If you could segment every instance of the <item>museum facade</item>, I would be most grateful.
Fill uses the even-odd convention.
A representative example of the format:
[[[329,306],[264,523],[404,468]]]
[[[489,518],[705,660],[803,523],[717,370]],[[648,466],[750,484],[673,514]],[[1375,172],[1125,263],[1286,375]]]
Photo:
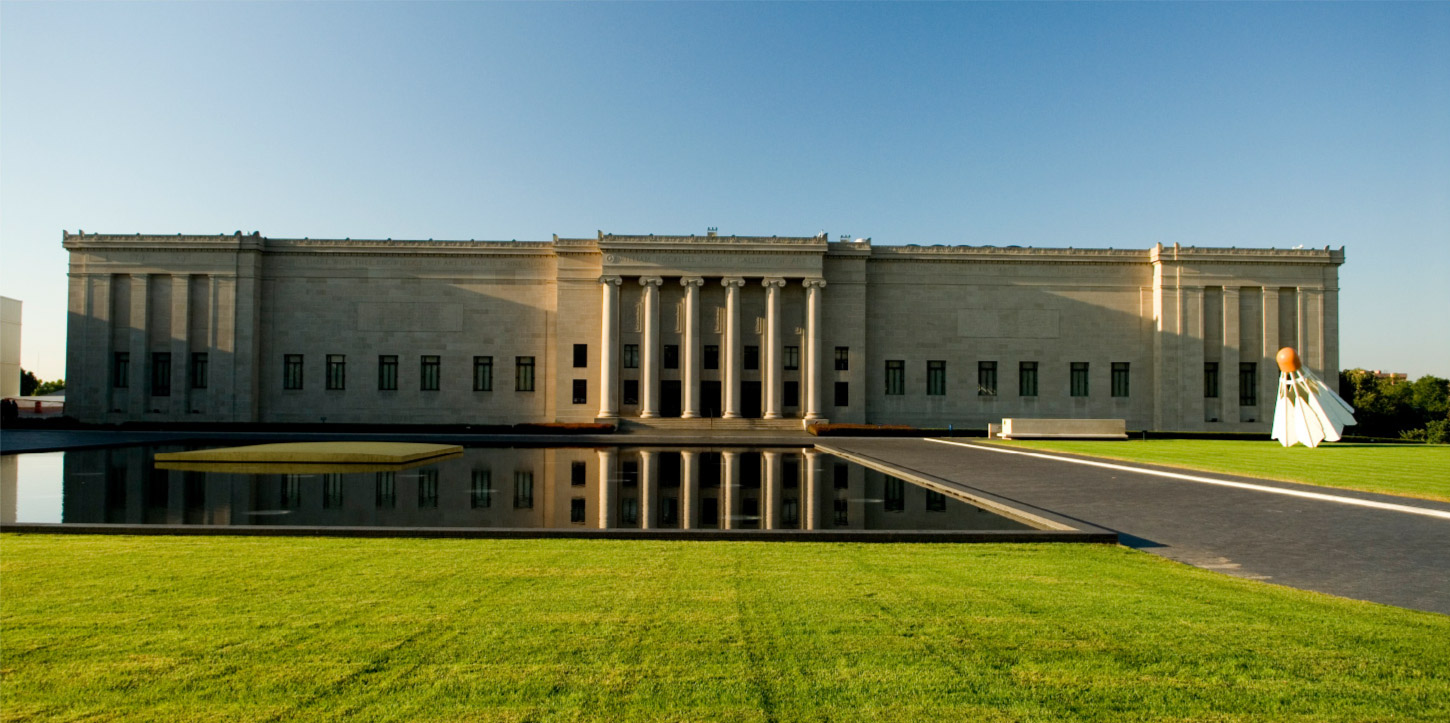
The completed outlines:
[[[1294,345],[1314,373],[1332,379],[1338,364],[1337,277],[1344,250],[1159,247],[1144,250],[959,246],[880,246],[865,240],[830,242],[826,236],[780,237],[614,235],[535,242],[276,239],[238,233],[217,236],[64,234],[69,253],[68,414],[84,422],[191,422],[467,424],[610,421],[711,427],[716,419],[759,419],[762,426],[795,426],[818,421],[982,428],[1005,417],[1122,418],[1130,429],[1266,432],[1274,410],[1277,348]]]

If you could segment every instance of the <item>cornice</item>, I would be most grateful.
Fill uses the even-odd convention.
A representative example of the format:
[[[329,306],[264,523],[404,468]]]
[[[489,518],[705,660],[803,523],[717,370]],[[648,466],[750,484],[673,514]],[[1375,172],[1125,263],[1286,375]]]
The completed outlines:
[[[1190,263],[1199,262],[1249,264],[1325,264],[1342,265],[1345,260],[1344,247],[1335,250],[1327,246],[1321,249],[1238,248],[1178,246],[1166,247],[1161,244],[1149,250],[1153,263]]]

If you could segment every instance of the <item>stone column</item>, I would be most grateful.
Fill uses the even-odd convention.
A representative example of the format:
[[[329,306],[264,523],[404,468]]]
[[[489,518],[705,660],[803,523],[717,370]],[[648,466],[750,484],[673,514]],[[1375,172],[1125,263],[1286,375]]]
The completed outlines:
[[[724,346],[723,379],[723,397],[724,401],[723,418],[739,418],[739,390],[742,359],[740,331],[740,290],[744,284],[744,279],[736,277],[730,277],[720,280],[726,291],[726,322]]]
[[[659,288],[662,282],[661,277],[641,277],[639,281],[644,291],[643,308],[644,317],[641,357],[641,418],[653,418],[659,416],[659,355],[656,350],[659,343]]]
[[[763,278],[762,283],[766,290],[767,300],[765,353],[763,381],[765,389],[764,419],[779,419],[781,415],[781,369],[779,329],[780,301],[780,289],[786,284],[782,278]]]
[[[722,456],[723,471],[720,489],[720,529],[733,529],[739,500],[739,453],[732,451],[723,451]]]
[[[602,292],[601,343],[600,362],[601,366],[599,418],[610,418],[618,416],[618,402],[619,304],[619,289],[622,279],[618,276],[602,276],[600,279]]]
[[[130,360],[128,397],[131,419],[142,420],[149,409],[150,398],[149,377],[150,364],[149,353],[149,274],[133,274],[131,278],[131,290],[129,314],[130,337],[129,350]]]
[[[641,450],[640,455],[639,504],[640,512],[640,529],[650,529],[654,527],[654,508],[656,503],[658,479],[657,472],[657,453],[647,450]]]
[[[681,285],[685,287],[683,356],[682,363],[683,376],[682,387],[682,418],[695,418],[699,416],[699,406],[700,346],[698,316],[699,291],[704,282],[702,277],[687,277],[680,280]]]
[[[190,274],[178,274],[171,277],[172,308],[171,316],[172,392],[173,401],[171,411],[173,415],[186,415],[191,410],[190,393],[191,384],[190,373],[189,309],[190,293]]]
[[[599,464],[598,475],[598,529],[608,529],[616,526],[614,485],[617,453],[613,447],[597,450]]]
[[[780,523],[779,509],[781,505],[782,483],[780,472],[780,452],[767,451],[762,453],[764,463],[762,513],[762,520],[761,529],[777,529]]]
[[[681,512],[680,523],[682,529],[695,529],[698,517],[697,509],[699,505],[697,463],[698,465],[697,453],[692,451],[681,451],[681,498],[680,502]]]
[[[1238,399],[1238,370],[1241,351],[1240,347],[1241,341],[1240,318],[1241,303],[1239,287],[1225,286],[1223,290],[1222,350],[1219,365],[1219,394],[1218,405],[1220,422],[1236,424],[1240,421],[1237,409]],[[1254,358],[1254,350],[1249,350],[1248,358]],[[1205,400],[1205,404],[1210,404],[1210,400]]]
[[[801,506],[804,519],[802,527],[808,530],[818,529],[819,487],[819,453],[807,450],[803,455],[803,463],[805,470],[805,478],[802,488],[802,502]]]
[[[822,279],[806,279],[804,283],[807,296],[807,320],[805,374],[805,420],[820,419],[821,377],[821,294],[826,282]]]

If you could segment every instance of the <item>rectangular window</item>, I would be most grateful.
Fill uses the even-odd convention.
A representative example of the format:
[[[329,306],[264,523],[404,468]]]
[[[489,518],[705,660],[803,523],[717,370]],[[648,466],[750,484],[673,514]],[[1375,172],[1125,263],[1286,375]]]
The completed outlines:
[[[208,354],[204,352],[191,353],[190,376],[191,389],[203,389],[207,388],[208,380]]]
[[[849,407],[849,382],[838,381],[834,383],[834,406],[839,407]]]
[[[287,390],[303,390],[303,355],[297,354],[284,355],[283,388]]]
[[[759,346],[749,345],[744,347],[743,362],[743,368],[746,370],[758,370],[760,366]]]
[[[326,356],[326,389],[331,390],[341,390],[345,389],[346,376],[345,367],[345,355],[334,355],[330,354]]]
[[[571,486],[586,486],[587,470],[587,465],[585,461],[579,460],[571,461]]]
[[[533,356],[521,356],[516,358],[516,391],[520,391],[531,392],[535,390],[535,377],[534,373],[535,359]]]
[[[1242,362],[1239,366],[1239,394],[1241,406],[1257,406],[1257,362]]]
[[[575,379],[572,383],[572,399],[574,404],[587,404],[587,380],[581,379]]]
[[[621,392],[621,403],[628,405],[637,405],[639,402],[639,381],[631,379],[629,380],[623,380]]]
[[[1087,397],[1089,394],[1089,364],[1086,362],[1070,362],[1070,396],[1075,397]]]
[[[425,355],[420,358],[420,390],[427,391],[438,391],[440,387],[440,377],[441,357],[433,355]]]
[[[493,386],[493,360],[491,356],[475,356],[473,363],[473,391],[491,391]]]
[[[664,369],[679,369],[679,345],[668,344],[663,346],[663,354],[662,365]]]
[[[1019,367],[1019,396],[1026,397],[1033,397],[1038,396],[1038,363],[1034,361],[1029,362],[1020,362]]]
[[[491,470],[473,470],[470,491],[470,506],[475,509],[485,509],[491,506],[492,495]]]
[[[1205,362],[1204,367],[1203,393],[1205,398],[1218,398],[1220,393],[1219,390],[1219,364],[1216,362]]]
[[[573,368],[584,368],[588,366],[588,361],[587,344],[573,344]]]
[[[997,396],[997,363],[994,361],[979,361],[978,370],[978,396]]]
[[[847,463],[833,463],[833,489],[840,490],[848,489],[849,485],[849,468]]]
[[[152,353],[151,386],[151,396],[170,396],[171,378],[171,354],[166,352]]]
[[[128,388],[129,384],[129,353],[125,352],[116,352],[113,357],[112,384],[113,388]]]
[[[783,406],[793,408],[799,406],[799,382],[791,380],[783,382]]]
[[[378,360],[378,389],[384,391],[396,391],[398,387],[398,357],[394,355],[379,355]]]
[[[396,505],[396,473],[391,471],[375,473],[375,507],[379,509],[393,509]]]
[[[848,499],[842,498],[833,499],[833,524],[838,527],[849,525],[849,503]]]
[[[279,500],[280,506],[284,508],[298,508],[301,504],[301,485],[304,474],[286,474],[280,481]]]
[[[533,485],[534,481],[533,472],[520,470],[514,473],[514,501],[513,505],[515,509],[533,509]]]
[[[932,490],[926,490],[926,511],[942,512],[946,510],[946,498],[943,493]]]
[[[574,524],[583,524],[586,520],[586,502],[584,498],[580,497],[571,498],[570,515],[570,521]]]
[[[419,469],[418,496],[418,508],[438,508],[438,470],[434,468]]]
[[[905,382],[904,379],[904,360],[887,360],[885,363],[885,394],[890,395],[904,395]]]
[[[708,370],[719,370],[719,345],[705,345],[703,348],[703,353],[702,368]]]
[[[888,512],[899,512],[904,511],[905,503],[905,482],[899,478],[891,477],[886,477],[884,481],[884,510]]]
[[[622,354],[622,368],[633,369],[639,367],[639,344],[624,344]]]
[[[927,361],[927,395],[940,396],[945,395],[946,385],[945,360]]]
[[[838,371],[845,371],[849,369],[849,347],[841,346],[835,347],[834,368]]]
[[[1113,362],[1111,365],[1111,397],[1129,397],[1129,363],[1125,362]]]
[[[800,366],[800,351],[799,346],[784,346],[784,361],[783,359],[784,370],[799,370]]]

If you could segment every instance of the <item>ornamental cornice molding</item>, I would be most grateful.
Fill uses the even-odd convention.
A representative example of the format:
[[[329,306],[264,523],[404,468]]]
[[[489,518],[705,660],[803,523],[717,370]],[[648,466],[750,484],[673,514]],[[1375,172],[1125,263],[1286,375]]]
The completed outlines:
[[[609,247],[619,248],[630,247],[639,247],[650,248],[665,245],[736,247],[741,246],[765,246],[818,247],[824,250],[828,244],[825,234],[810,237],[750,236],[730,236],[708,235],[704,236],[658,235],[627,235],[605,234],[601,232],[598,237],[597,244],[601,249]]]

